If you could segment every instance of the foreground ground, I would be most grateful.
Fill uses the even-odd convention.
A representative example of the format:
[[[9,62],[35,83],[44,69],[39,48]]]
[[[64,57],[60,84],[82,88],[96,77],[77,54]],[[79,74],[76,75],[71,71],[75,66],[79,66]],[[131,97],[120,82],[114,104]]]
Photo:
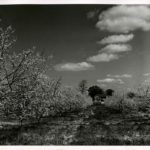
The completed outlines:
[[[36,125],[25,126],[21,128],[17,126],[11,124],[4,128],[3,129],[1,125],[0,136],[0,144],[3,145],[62,145],[150,145],[150,117],[148,112],[144,113],[140,112],[135,114],[136,113],[125,114],[113,112],[102,106],[93,106],[77,114],[70,114],[65,117],[48,118],[43,123]],[[13,128],[9,126],[13,126]]]

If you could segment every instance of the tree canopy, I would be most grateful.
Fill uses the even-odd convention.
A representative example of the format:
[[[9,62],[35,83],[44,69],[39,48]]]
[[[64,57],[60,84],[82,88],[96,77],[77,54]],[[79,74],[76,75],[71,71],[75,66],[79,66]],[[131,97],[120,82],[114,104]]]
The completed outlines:
[[[104,93],[103,89],[96,85],[95,86],[91,86],[88,90],[89,96],[91,96],[92,100],[94,101],[96,95],[104,95]]]
[[[106,96],[112,96],[114,92],[114,90],[112,89],[107,89],[105,92]]]

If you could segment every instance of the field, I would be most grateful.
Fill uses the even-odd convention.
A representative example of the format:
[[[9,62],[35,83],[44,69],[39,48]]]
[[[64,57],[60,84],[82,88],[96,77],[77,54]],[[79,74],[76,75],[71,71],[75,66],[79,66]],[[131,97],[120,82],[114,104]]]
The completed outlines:
[[[1,129],[0,140],[0,145],[150,145],[150,132],[149,134],[150,127],[150,117],[147,113],[143,113],[124,115],[112,111],[105,107],[100,105],[101,106],[91,106],[85,110],[77,114],[72,113],[67,115],[63,117],[47,118],[43,119],[43,123],[37,124],[24,125],[21,127],[14,125],[10,125],[3,127],[6,129]]]

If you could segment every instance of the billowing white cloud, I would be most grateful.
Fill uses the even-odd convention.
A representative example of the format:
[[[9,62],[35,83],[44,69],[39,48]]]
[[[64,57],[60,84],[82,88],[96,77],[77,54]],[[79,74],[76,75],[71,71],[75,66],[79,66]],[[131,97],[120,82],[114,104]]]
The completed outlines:
[[[145,76],[147,76],[145,77],[150,76],[150,73],[146,73],[142,75]]]
[[[106,46],[99,51],[99,52],[112,53],[117,53],[129,51],[131,50],[131,46],[127,44],[110,44]]]
[[[94,56],[89,57],[87,60],[91,62],[108,62],[114,60],[116,60],[120,57],[116,54],[106,53],[100,53]]]
[[[116,78],[132,78],[132,75],[130,74],[128,74],[116,75],[107,74],[107,77]]]
[[[106,78],[104,79],[98,79],[97,82],[100,83],[114,83],[123,84],[125,83],[121,80],[123,79],[118,79],[110,78]]]
[[[131,31],[137,30],[138,29],[142,29],[140,30],[146,31],[150,30],[150,7],[146,5],[125,5],[121,5],[119,6],[115,6],[107,10],[102,12],[99,16],[99,20],[96,25],[100,30],[106,30],[110,32],[127,33]]]
[[[58,64],[54,66],[55,70],[60,71],[83,71],[91,69],[92,69],[95,67],[91,64],[86,62],[74,63],[68,62],[70,63]]]
[[[94,62],[110,62],[110,61],[119,59],[119,55],[116,53],[119,53],[126,52],[131,50],[131,46],[127,44],[110,44],[108,45],[107,45],[103,48],[101,49],[97,55],[92,56],[87,59],[87,61]]]
[[[128,42],[134,38],[134,35],[132,34],[122,34],[120,35],[113,35],[106,37],[99,42],[97,43],[102,44],[107,44],[120,43],[124,43]]]

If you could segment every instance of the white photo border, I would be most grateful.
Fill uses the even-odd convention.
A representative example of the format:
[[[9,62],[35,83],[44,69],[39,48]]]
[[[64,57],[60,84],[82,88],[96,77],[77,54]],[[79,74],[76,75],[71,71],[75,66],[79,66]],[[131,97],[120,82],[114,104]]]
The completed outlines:
[[[9,5],[32,4],[39,4],[43,5],[54,4],[132,4],[130,5],[150,4],[150,0],[0,0],[0,5]],[[150,147],[148,146],[50,146],[19,146],[15,145],[17,146],[0,146],[0,150],[148,150]]]
[[[20,4],[150,4],[150,0],[0,0],[0,5],[8,5],[13,4],[11,5]]]

